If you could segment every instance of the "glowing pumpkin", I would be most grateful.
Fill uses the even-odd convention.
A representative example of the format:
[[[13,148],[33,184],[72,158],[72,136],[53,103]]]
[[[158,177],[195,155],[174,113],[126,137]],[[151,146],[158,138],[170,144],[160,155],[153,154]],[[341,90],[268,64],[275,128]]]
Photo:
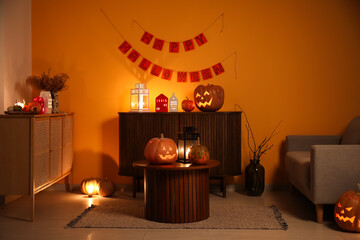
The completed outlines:
[[[86,178],[81,182],[80,187],[81,192],[90,196],[98,194],[99,184],[99,182],[102,180],[99,178]]]
[[[174,163],[177,159],[178,157],[177,150],[177,146],[176,144],[172,139],[168,138],[164,138],[163,134],[161,134],[161,138],[152,138],[147,144],[145,148],[144,153],[145,158],[149,163],[154,164],[170,164]]]
[[[210,84],[206,85],[199,85],[194,91],[194,96],[196,107],[200,110],[204,112],[213,112],[217,111],[223,106],[224,100],[224,90],[221,86],[217,85]]]
[[[196,165],[201,165],[206,164],[210,157],[208,149],[204,146],[199,144],[192,146],[188,156],[190,162]]]
[[[360,193],[356,193],[355,191],[349,191],[347,192],[346,192],[341,195],[336,203],[334,211],[335,220],[339,227],[345,230],[355,232],[360,232]]]

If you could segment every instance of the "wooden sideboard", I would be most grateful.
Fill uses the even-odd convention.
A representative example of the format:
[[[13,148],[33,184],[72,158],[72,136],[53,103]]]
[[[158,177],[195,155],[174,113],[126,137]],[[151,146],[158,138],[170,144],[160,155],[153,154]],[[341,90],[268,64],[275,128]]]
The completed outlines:
[[[134,177],[134,196],[136,196],[135,186],[138,185],[137,181],[143,177],[143,171],[132,167],[133,162],[144,159],[144,149],[148,141],[154,137],[159,137],[162,132],[164,137],[171,138],[177,142],[178,136],[178,132],[182,132],[185,126],[195,126],[200,134],[200,143],[207,147],[210,153],[210,158],[220,161],[220,167],[210,169],[210,178],[220,178],[222,185],[223,196],[226,197],[226,176],[233,176],[241,174],[241,112],[169,112],[165,113],[143,112],[139,113],[135,112],[119,112],[119,175]]]
[[[20,114],[0,115],[0,195],[30,195],[31,203],[30,221],[34,220],[34,195],[71,174],[73,157],[73,113],[62,113],[60,114],[40,114],[36,115],[30,114]],[[70,180],[70,191],[72,184]]]

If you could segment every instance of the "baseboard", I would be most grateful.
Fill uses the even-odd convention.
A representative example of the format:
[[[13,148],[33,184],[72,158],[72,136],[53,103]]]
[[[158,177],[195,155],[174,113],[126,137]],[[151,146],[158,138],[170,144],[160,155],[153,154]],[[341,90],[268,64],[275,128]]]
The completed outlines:
[[[265,191],[287,191],[289,190],[289,186],[287,185],[267,184],[265,186]],[[241,192],[245,191],[245,185],[243,184],[227,184],[226,187],[227,192]],[[43,191],[66,191],[66,184],[62,183],[58,183],[53,185],[45,190]],[[131,184],[117,184],[116,187],[117,191],[132,191],[133,185]],[[215,192],[220,191],[220,185],[218,184],[211,184],[210,187],[210,191],[214,191]],[[80,184],[73,184],[73,191],[80,191]]]

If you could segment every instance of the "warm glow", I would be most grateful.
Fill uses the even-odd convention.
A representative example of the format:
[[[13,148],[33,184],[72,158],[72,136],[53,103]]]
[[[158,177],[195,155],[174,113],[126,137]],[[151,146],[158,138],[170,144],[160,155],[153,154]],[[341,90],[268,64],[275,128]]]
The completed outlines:
[[[23,98],[23,102],[16,102],[15,105],[17,106],[21,106],[23,109],[26,104],[25,100]]]
[[[93,204],[93,198],[88,198],[88,207],[91,207]]]
[[[85,187],[86,193],[90,198],[93,195],[98,194],[99,187],[97,182],[95,179],[87,182],[86,181]]]
[[[186,159],[188,159],[188,155],[190,151],[191,148],[189,148],[191,147],[187,148],[186,153]]]

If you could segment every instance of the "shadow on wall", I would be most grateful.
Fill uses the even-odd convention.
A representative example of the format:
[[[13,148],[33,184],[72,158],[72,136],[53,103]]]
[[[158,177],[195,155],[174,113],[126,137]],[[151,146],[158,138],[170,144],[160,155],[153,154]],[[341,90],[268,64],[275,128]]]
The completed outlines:
[[[286,144],[286,140],[282,141],[280,146],[279,157],[280,161],[277,168],[276,169],[274,174],[273,175],[273,179],[271,179],[271,182],[275,185],[278,183],[282,183],[283,185],[276,187],[280,190],[287,190],[286,184],[287,182],[287,175],[285,169],[285,162]]]
[[[118,175],[119,169],[119,120],[118,116],[110,119],[102,123],[102,151],[103,153],[101,159],[101,168],[102,168],[101,172],[102,176],[107,177],[115,183],[132,183],[132,178]]]

